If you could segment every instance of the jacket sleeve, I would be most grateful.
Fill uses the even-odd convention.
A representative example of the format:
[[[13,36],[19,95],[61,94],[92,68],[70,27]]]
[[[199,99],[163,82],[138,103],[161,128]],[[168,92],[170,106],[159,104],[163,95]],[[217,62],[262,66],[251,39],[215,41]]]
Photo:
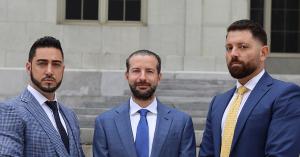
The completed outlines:
[[[200,143],[199,157],[213,157],[215,156],[214,151],[213,135],[212,128],[211,120],[212,120],[211,114],[212,112],[212,106],[215,99],[215,97],[214,97],[210,105],[210,109],[209,109],[207,117],[206,124],[202,138],[201,145]]]
[[[180,146],[180,152],[179,157],[195,157],[196,155],[196,151],[195,136],[193,124],[191,117],[188,117],[183,131],[183,134]]]
[[[94,135],[93,140],[93,157],[109,157],[108,148],[106,138],[105,132],[101,123],[101,119],[98,117],[97,116],[95,123]]]
[[[0,104],[0,156],[9,156],[18,157],[23,156],[24,142],[24,131],[25,127],[23,121],[19,116],[14,107],[4,104]]]
[[[283,89],[280,95],[275,99],[272,110],[272,119],[268,131],[268,135],[266,141],[265,156],[282,157],[298,157],[300,153],[300,86],[292,85],[287,88]]]
[[[85,156],[82,148],[80,134],[80,130],[79,121],[77,115],[76,116],[75,112],[72,111],[72,112],[74,119],[75,123],[74,121],[75,126],[78,131],[77,132],[78,134],[76,135],[76,139],[78,143],[78,149],[79,155],[80,157],[84,157]]]

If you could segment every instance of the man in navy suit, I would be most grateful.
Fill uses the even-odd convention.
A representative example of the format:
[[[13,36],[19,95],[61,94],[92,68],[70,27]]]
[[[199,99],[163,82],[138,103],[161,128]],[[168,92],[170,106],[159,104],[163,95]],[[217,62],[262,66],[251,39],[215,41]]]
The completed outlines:
[[[265,70],[265,61],[269,53],[269,48],[267,45],[267,37],[266,33],[260,25],[249,20],[240,20],[233,23],[227,28],[226,45],[226,60],[229,71],[232,77],[237,79],[236,86],[230,90],[220,95],[215,96],[212,101],[210,107],[203,136],[202,142],[200,146],[199,157],[268,157],[298,157],[300,152],[300,90],[299,86],[272,78]],[[228,117],[232,117],[233,106],[236,106],[235,99],[240,96],[242,97],[239,106],[236,110],[235,124],[234,127]],[[241,94],[236,92],[242,86],[246,88],[246,92]],[[232,126],[233,133],[231,138],[228,138],[229,132],[228,126]],[[228,154],[226,154],[226,148],[228,148]]]
[[[93,145],[93,153],[94,157],[195,157],[196,155],[195,139],[192,121],[190,116],[173,108],[171,108],[161,103],[154,94],[155,90],[161,79],[161,61],[159,55],[147,50],[140,50],[131,54],[126,61],[127,70],[125,76],[128,81],[132,94],[131,98],[118,107],[100,115],[96,118]]]
[[[30,77],[30,82],[26,89],[21,94],[15,98],[5,102],[4,104],[0,104],[0,156],[23,157],[82,157],[84,156],[80,142],[80,132],[77,118],[74,112],[67,108],[62,104],[58,102],[55,92],[60,85],[62,81],[65,66],[63,52],[59,40],[52,37],[47,36],[37,40],[30,49],[28,61],[26,64],[26,69]]]

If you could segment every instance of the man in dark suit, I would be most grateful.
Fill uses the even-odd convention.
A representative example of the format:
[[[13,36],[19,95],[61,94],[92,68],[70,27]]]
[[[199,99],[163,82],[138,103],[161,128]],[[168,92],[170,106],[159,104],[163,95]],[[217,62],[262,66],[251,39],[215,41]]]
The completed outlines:
[[[298,157],[300,152],[300,90],[299,86],[272,78],[265,70],[265,61],[269,53],[269,48],[267,45],[267,37],[266,33],[260,25],[249,20],[240,20],[233,23],[227,28],[226,45],[226,59],[228,68],[231,76],[237,79],[236,86],[223,94],[215,96],[212,100],[207,119],[202,141],[200,148],[199,157],[264,157],[268,156],[277,157]]]
[[[26,69],[30,77],[30,82],[26,89],[17,97],[0,105],[0,156],[27,157],[82,157],[84,156],[80,142],[80,132],[77,118],[74,112],[67,108],[61,103],[57,102],[57,98],[55,92],[60,85],[62,81],[65,66],[63,52],[59,41],[52,37],[44,37],[37,40],[30,49],[28,61],[26,64]]]
[[[179,157],[195,157],[196,155],[195,139],[193,126],[191,117],[184,113],[164,105],[160,102],[158,100],[154,94],[155,90],[161,79],[161,61],[159,55],[147,50],[140,50],[131,54],[126,61],[127,70],[125,76],[128,81],[132,93],[132,97],[118,107],[100,115],[96,118],[93,145],[93,153],[94,157]]]

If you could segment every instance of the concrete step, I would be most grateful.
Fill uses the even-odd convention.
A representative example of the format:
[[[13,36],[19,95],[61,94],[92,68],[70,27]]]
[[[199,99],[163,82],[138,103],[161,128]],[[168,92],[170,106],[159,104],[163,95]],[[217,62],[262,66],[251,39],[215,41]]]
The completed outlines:
[[[79,121],[80,127],[81,128],[94,128],[95,120],[97,116],[98,115],[77,115]]]
[[[72,108],[80,107],[91,108],[111,108],[116,107],[120,103],[128,100],[130,96],[129,95],[126,95],[122,96],[109,96],[111,97],[105,96],[94,97],[86,96],[61,96],[60,99],[67,105]]]
[[[201,117],[206,118],[208,111],[204,110],[206,111],[200,110],[189,110],[187,111],[183,111],[185,112],[191,116],[192,117]]]
[[[174,97],[172,96],[188,97],[212,97],[210,96],[215,95],[222,92],[219,91],[213,90],[212,89],[202,90],[203,89],[195,90],[187,90],[177,89],[161,90],[158,89],[156,92],[156,95],[161,96],[167,96]]]
[[[195,131],[196,130],[203,130],[205,127],[206,122],[206,118],[204,117],[192,117],[192,119]]]
[[[211,101],[211,97],[188,97],[176,96],[178,97],[172,96],[173,97],[167,96],[158,96],[158,99],[163,103],[168,105],[179,109],[180,110],[208,110],[210,101]]]
[[[77,115],[98,115],[104,112],[109,110],[111,108],[94,108],[78,107],[74,107],[76,108],[72,108],[75,112]]]
[[[211,89],[219,91],[224,91],[225,88],[231,87],[233,86],[235,82],[231,80],[202,80],[184,79],[177,80],[171,79],[163,79],[158,87],[158,89],[164,90],[173,89],[192,90],[204,90]]]
[[[62,95],[64,96],[60,96],[59,99],[66,104],[66,105],[72,107],[70,108],[81,107],[85,107],[85,108],[89,107],[93,108],[94,107],[98,107],[100,106],[98,105],[106,102],[105,97],[95,96],[75,96],[77,95],[68,96]]]

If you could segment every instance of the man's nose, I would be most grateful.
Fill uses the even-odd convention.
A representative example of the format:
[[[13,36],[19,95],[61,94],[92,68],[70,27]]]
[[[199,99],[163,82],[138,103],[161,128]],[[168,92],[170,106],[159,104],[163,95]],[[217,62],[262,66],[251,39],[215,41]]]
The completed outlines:
[[[47,67],[46,74],[50,75],[53,74],[52,65],[49,63]]]
[[[233,56],[239,56],[239,51],[237,47],[234,47],[231,52],[230,54]]]
[[[139,79],[141,80],[145,80],[146,78],[146,72],[145,71],[141,71],[141,73]]]

